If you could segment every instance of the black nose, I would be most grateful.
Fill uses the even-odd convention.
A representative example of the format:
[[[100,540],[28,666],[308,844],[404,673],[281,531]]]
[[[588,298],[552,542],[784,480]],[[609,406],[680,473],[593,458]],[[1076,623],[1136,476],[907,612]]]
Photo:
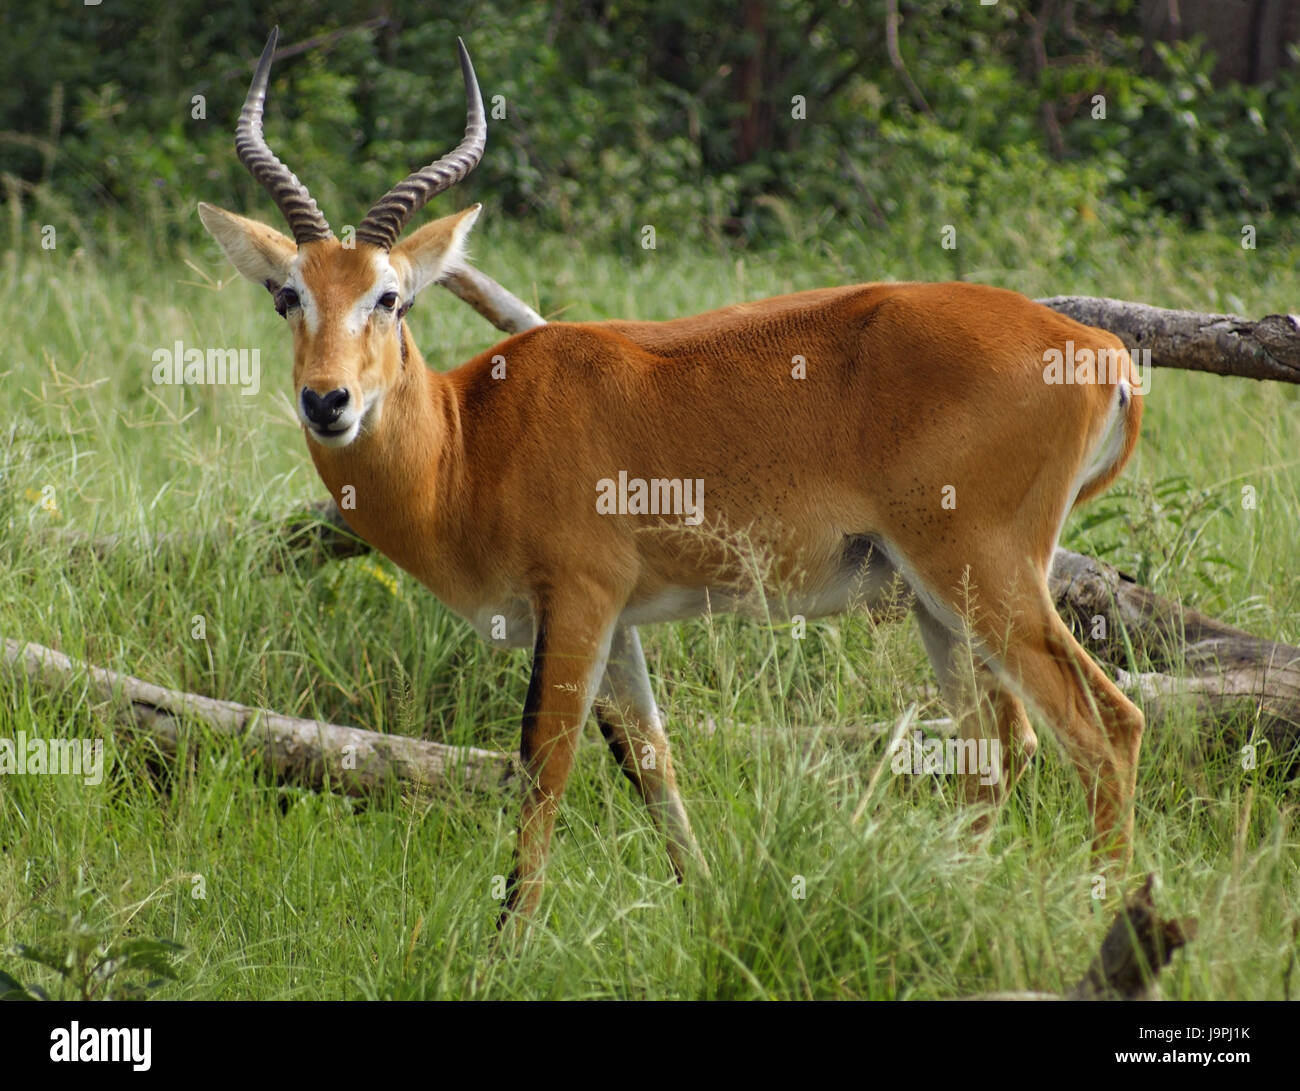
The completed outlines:
[[[320,428],[327,428],[336,422],[350,399],[347,388],[338,388],[327,393],[323,396],[318,395],[308,387],[304,387],[301,396],[304,413],[310,422]]]

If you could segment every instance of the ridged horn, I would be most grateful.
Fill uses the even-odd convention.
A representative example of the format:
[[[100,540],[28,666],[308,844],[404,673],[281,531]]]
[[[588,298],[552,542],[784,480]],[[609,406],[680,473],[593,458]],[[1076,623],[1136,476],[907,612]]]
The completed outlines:
[[[279,33],[277,26],[271,32],[261,56],[240,115],[236,130],[235,146],[238,157],[255,179],[265,187],[289,223],[294,239],[299,245],[330,238],[332,234],[330,227],[306,187],[271,151],[263,135],[262,120],[270,69]]]
[[[373,205],[356,231],[356,239],[390,250],[410,217],[433,197],[449,188],[473,170],[482,157],[486,139],[486,124],[482,98],[469,55],[462,40],[458,38],[459,56],[467,97],[467,120],[464,138],[453,151],[410,175]]]

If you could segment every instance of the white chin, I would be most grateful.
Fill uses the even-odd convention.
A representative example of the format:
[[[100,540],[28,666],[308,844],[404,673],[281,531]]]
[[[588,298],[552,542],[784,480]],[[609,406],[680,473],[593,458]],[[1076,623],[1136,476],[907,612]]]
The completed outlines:
[[[304,429],[312,441],[324,447],[335,448],[345,447],[354,441],[360,430],[360,417],[345,428],[337,431],[323,432],[309,425]]]

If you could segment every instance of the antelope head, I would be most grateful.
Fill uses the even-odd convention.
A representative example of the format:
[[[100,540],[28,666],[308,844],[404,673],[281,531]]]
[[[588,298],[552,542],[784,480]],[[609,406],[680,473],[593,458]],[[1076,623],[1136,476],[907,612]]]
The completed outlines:
[[[269,289],[277,312],[289,323],[293,340],[293,386],[297,411],[310,443],[333,448],[347,447],[377,424],[386,396],[403,382],[413,347],[402,320],[417,293],[459,265],[466,237],[482,206],[476,205],[425,225],[399,244],[396,239],[411,216],[432,198],[465,177],[478,163],[485,147],[486,127],[482,99],[464,42],[458,46],[468,105],[465,137],[453,151],[408,176],[373,205],[356,231],[354,245],[338,241],[304,184],[272,153],[263,135],[262,118],[270,69],[279,29],[269,36],[239,117],[235,143],[239,159],[268,191],[290,225],[292,239],[265,225],[205,203],[197,206],[203,224],[243,276]]]

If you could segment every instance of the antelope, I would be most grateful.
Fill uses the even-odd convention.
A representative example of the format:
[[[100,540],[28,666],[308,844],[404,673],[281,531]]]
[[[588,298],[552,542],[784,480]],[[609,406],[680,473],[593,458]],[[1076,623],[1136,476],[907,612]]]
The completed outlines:
[[[998,777],[961,777],[962,796],[997,807],[1038,747],[1026,704],[1054,728],[1086,791],[1096,855],[1128,861],[1143,716],[1088,656],[1055,612],[1045,577],[1068,512],[1110,485],[1134,451],[1142,411],[1141,384],[1121,341],[1005,290],[965,283],[873,283],[800,292],[675,320],[538,324],[445,373],[428,367],[404,319],[418,292],[461,271],[477,204],[398,236],[419,208],[469,174],[484,154],[486,127],[481,94],[463,41],[459,53],[467,100],[466,132],[456,149],[409,175],[371,207],[348,246],[337,239],[305,186],[269,149],[261,123],[277,32],[265,46],[236,126],[235,151],[287,219],[293,236],[201,202],[202,222],[240,274],[268,289],[293,338],[293,395],[312,462],[351,527],[496,645],[532,647],[532,671],[522,715],[520,754],[525,776],[514,862],[499,923],[522,925],[537,911],[552,831],[580,733],[592,708],[612,754],[647,806],[678,879],[709,873],[687,818],[637,626],[772,605],[807,618],[858,608],[887,612],[901,584],[961,737],[1000,742]],[[1119,363],[1095,382],[1049,383],[1043,360],[1067,350]],[[696,519],[645,501],[645,485],[674,501],[664,482],[695,484]]]

